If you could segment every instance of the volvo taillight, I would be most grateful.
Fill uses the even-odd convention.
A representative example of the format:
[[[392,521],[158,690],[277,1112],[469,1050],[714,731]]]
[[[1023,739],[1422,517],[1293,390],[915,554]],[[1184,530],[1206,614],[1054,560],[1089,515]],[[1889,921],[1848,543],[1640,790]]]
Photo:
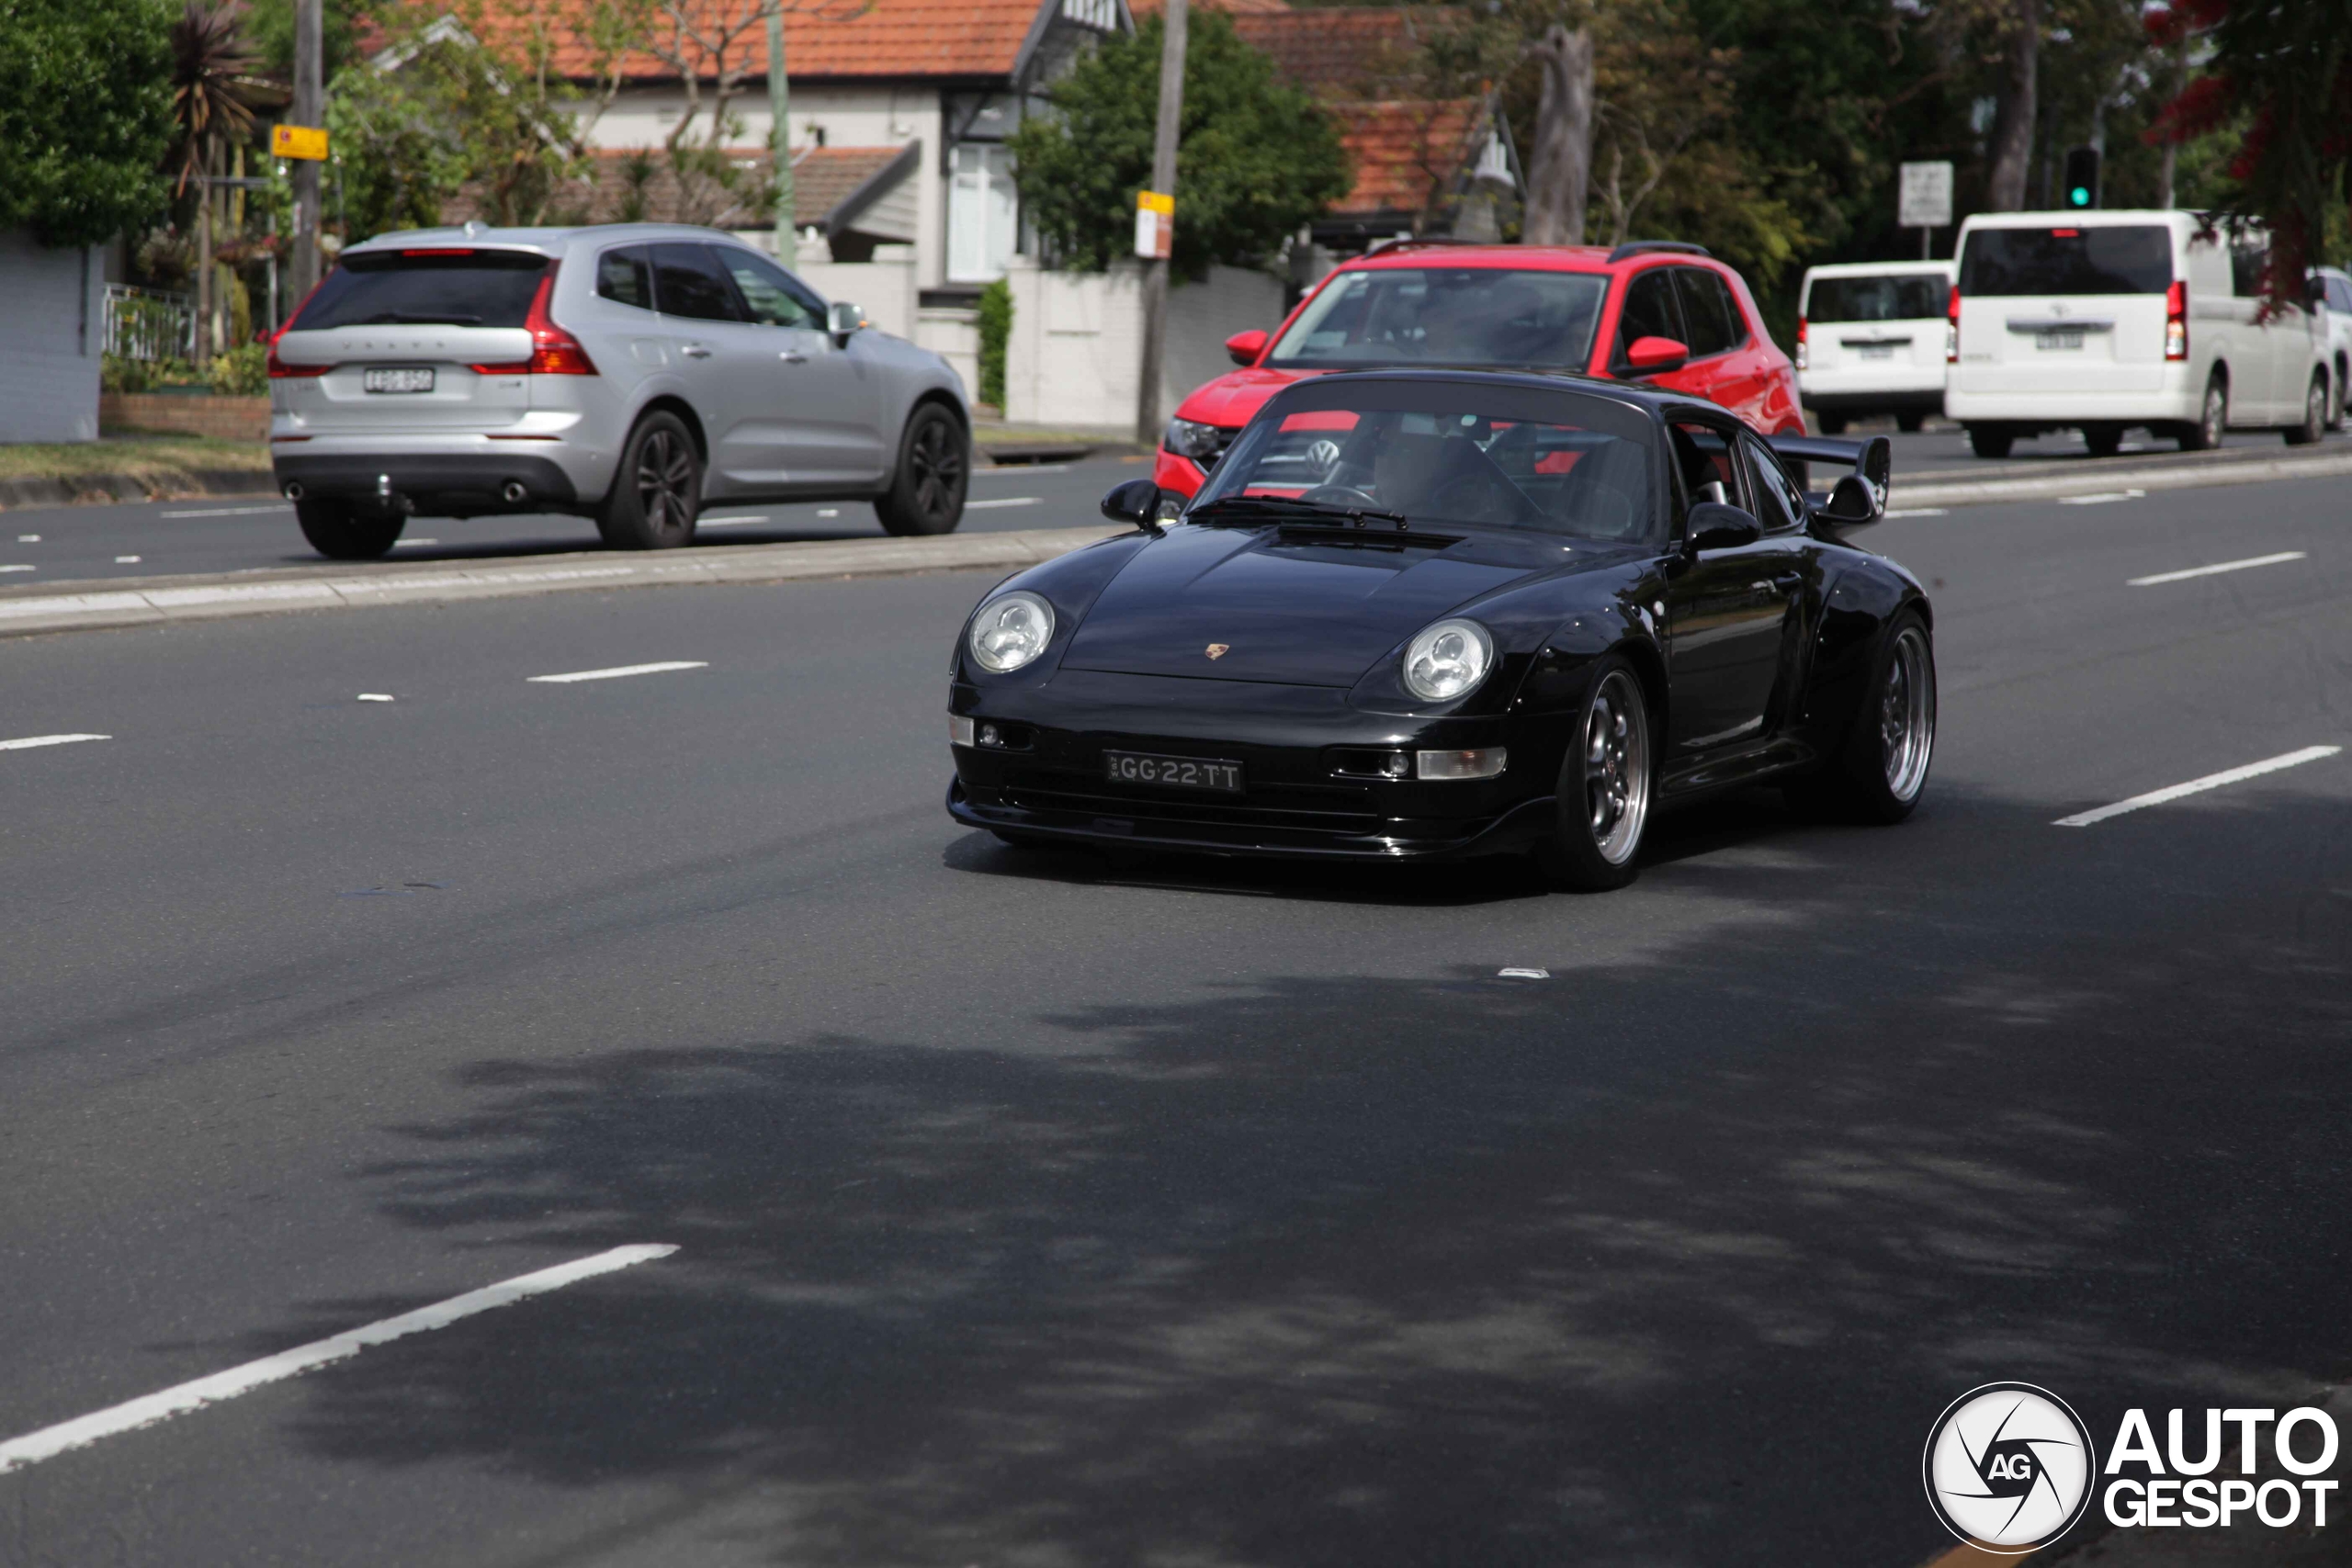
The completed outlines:
[[[2188,356],[2187,320],[2187,296],[2185,281],[2176,280],[2169,285],[2166,295],[2166,315],[2165,346],[2165,358],[2168,361],[2186,361]]]
[[[266,363],[267,376],[272,378],[305,378],[323,376],[334,367],[327,365],[287,365],[279,356],[274,338],[266,353]]]
[[[552,270],[541,278],[524,324],[532,337],[533,350],[527,361],[473,365],[468,367],[481,375],[527,374],[597,376],[598,372],[582,344],[567,331],[552,321],[548,308],[555,275]]]

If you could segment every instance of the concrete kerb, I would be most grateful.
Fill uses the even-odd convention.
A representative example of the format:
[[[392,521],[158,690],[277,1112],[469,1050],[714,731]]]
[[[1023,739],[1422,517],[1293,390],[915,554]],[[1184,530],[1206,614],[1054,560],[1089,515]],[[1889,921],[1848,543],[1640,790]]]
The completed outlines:
[[[2133,468],[2098,467],[2053,474],[1955,480],[1941,478],[1907,481],[1896,476],[1889,505],[1898,509],[1991,504],[2109,493],[2132,490],[2151,491],[2352,476],[2352,453],[2312,457],[2283,457],[2250,459],[2233,457],[2226,460]]]
[[[680,584],[751,584],[995,568],[1010,570],[1051,558],[1125,530],[1104,525],[914,538],[735,547],[622,557],[606,553],[533,558],[529,560],[462,566],[425,563],[356,573],[345,566],[108,581],[102,587],[12,590],[0,593],[0,636],[159,624],[217,617]]]

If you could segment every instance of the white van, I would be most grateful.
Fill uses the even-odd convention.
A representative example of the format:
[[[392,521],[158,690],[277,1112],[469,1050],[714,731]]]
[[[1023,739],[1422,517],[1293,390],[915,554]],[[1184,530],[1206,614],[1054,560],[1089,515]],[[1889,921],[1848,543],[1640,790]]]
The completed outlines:
[[[1851,419],[1891,414],[1904,432],[1917,431],[1927,418],[1944,412],[1948,298],[1955,275],[1954,262],[1841,264],[1807,268],[1802,286],[1794,358],[1802,403],[1825,434],[1841,434]]]
[[[2094,456],[2113,453],[2129,427],[2177,438],[2184,451],[2217,446],[2226,428],[2278,428],[2292,444],[2319,440],[2332,401],[2321,329],[2311,310],[2299,304],[2258,323],[2258,283],[2268,254],[2261,236],[2219,234],[2197,214],[2165,209],[1980,214],[1965,220],[1959,241],[1946,410],[1964,425],[1979,457],[2005,457],[2014,440],[2054,429],[2078,428]]]

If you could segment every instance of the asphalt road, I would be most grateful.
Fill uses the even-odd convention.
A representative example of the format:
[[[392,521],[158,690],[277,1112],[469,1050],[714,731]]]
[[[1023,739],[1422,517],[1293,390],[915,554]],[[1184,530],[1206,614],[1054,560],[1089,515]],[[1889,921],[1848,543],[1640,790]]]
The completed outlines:
[[[8,737],[84,732],[111,739],[0,752],[0,1440],[566,1260],[645,1242],[680,1249],[0,1476],[0,1563],[1184,1565],[1917,1563],[1948,1544],[1919,1495],[1919,1445],[1947,1401],[1995,1378],[2052,1387],[2107,1434],[2125,1405],[2290,1404],[2352,1372],[2346,1235],[2352,1218],[2352,751],[2077,829],[2055,818],[2311,745],[2352,745],[2352,576],[2338,484],[2284,483],[2098,504],[1981,507],[1877,530],[1936,592],[1943,722],[1926,806],[1896,829],[1811,827],[1762,793],[1661,823],[1633,889],[1555,896],[1507,864],[1418,874],[1163,862],[1120,873],[1085,854],[1011,851],[945,818],[943,657],[984,579],[959,575],[384,608],[0,643]],[[706,667],[556,685],[529,677],[660,660]],[[2296,550],[2303,559],[2143,586],[2130,580]]]
[[[319,562],[296,528],[291,507],[266,494],[134,504],[0,510],[0,585],[238,570]],[[962,531],[1020,529],[1095,523],[1101,495],[1114,484],[1148,472],[1140,457],[1104,457],[1064,464],[978,468]],[[593,523],[563,514],[412,520],[392,560],[470,560],[598,549]],[[1958,427],[1903,434],[1889,428],[1899,477],[1928,471],[2019,474],[2098,466],[2128,467],[2176,448],[2168,440],[2131,443],[2113,459],[2091,459],[2072,432],[2018,444],[2011,457],[1993,463],[1974,458]],[[870,504],[740,505],[714,502],[707,510],[697,547],[882,536]],[[2283,448],[2275,432],[2234,434],[2227,446],[2264,452]],[[2352,432],[2327,438],[2339,450],[2352,451]]]

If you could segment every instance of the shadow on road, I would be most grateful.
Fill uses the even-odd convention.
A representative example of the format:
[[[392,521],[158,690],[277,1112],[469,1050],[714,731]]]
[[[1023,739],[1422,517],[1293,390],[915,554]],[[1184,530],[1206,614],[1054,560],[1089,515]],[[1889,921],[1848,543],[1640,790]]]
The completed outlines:
[[[1939,1540],[1917,1492],[1918,1445],[1943,1404],[1977,1382],[2017,1377],[2057,1388],[2105,1435],[2122,1408],[2279,1391],[2352,1366],[2340,1230],[2352,1014],[2352,832],[2340,801],[2278,791],[2260,804],[2075,834],[2009,820],[1883,871],[1714,866],[1705,894],[1736,916],[1524,986],[1470,971],[1404,978],[1357,945],[1316,976],[1260,972],[1246,949],[1207,1000],[944,1021],[933,1037],[881,1040],[792,1023],[754,1038],[677,1041],[563,1060],[481,1059],[463,1073],[470,1114],[405,1130],[415,1156],[365,1174],[389,1212],[413,1226],[527,1236],[563,1257],[649,1239],[683,1246],[669,1263],[376,1354],[305,1383],[307,1442],[345,1462],[403,1465],[463,1456],[562,1485],[651,1479],[711,1488],[713,1517],[790,1564],[1913,1563]],[[414,1303],[346,1301],[284,1329],[299,1338]],[[1391,930],[1404,950],[1444,901],[1406,898]],[[1631,926],[1658,919],[1643,885],[1612,906]],[[2023,855],[2067,874],[2025,884]]]

